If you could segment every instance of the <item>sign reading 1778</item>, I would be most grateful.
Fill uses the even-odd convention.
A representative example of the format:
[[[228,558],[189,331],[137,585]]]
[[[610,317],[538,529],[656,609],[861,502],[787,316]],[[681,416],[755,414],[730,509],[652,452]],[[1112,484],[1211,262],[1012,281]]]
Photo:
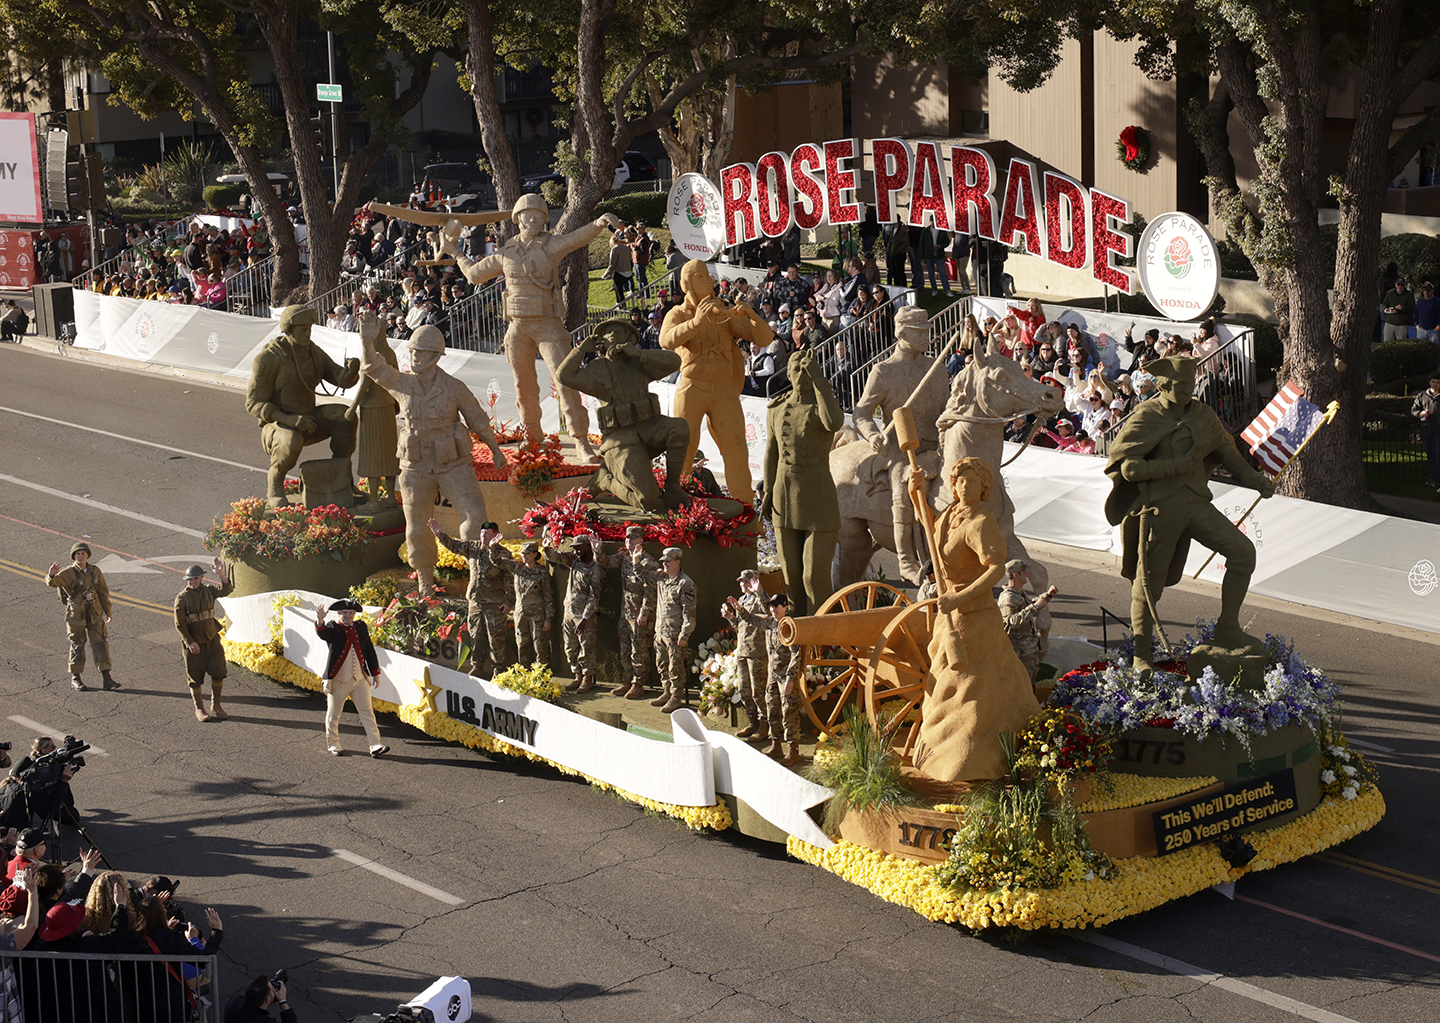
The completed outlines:
[[[317,101],[322,102],[343,102],[343,90],[340,84],[317,83]]]

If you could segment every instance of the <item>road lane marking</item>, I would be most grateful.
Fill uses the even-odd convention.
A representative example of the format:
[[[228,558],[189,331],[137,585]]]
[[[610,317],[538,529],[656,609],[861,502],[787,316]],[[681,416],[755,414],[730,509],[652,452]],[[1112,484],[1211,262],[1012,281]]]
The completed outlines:
[[[1093,935],[1079,939],[1089,943],[1176,974],[1192,978],[1203,983],[1319,1023],[1359,1023],[1353,1019],[1279,994],[1172,958],[1104,935]]]
[[[1431,894],[1440,895],[1440,881],[1403,871],[1340,853],[1330,851],[1317,854],[1316,859],[1341,867],[1412,887]]]
[[[111,596],[112,603],[132,608],[149,611],[169,617],[173,615],[173,607],[147,601],[112,591]],[[0,558],[0,569],[38,581],[45,581],[48,577],[47,573]]]
[[[1369,742],[1355,738],[1352,736],[1345,736],[1350,744],[1356,746],[1366,749],[1384,753],[1393,753],[1396,749],[1389,747]]]
[[[103,511],[188,535],[200,539],[204,539],[205,533],[187,527],[73,494],[5,474],[0,474],[0,479],[17,485]]]
[[[436,900],[452,906],[462,906],[466,904],[464,900],[364,857],[344,849],[330,849],[332,855]]]
[[[52,728],[20,715],[13,715],[8,718],[12,722],[41,735],[45,735],[57,740],[61,737],[75,733],[56,728]],[[106,758],[109,754],[103,749],[92,745],[84,755],[93,755]]]
[[[1440,956],[1435,955],[1351,929],[1327,922],[1307,915],[1242,895],[1236,895],[1234,900],[1245,902],[1263,908],[1306,922],[1412,955],[1440,963]]]
[[[54,424],[97,434],[131,443],[150,447],[182,455],[211,461],[242,469],[263,473],[267,473],[268,469],[245,464],[214,456],[138,439],[127,435],[107,431],[8,407],[0,406],[0,412],[5,412]]]

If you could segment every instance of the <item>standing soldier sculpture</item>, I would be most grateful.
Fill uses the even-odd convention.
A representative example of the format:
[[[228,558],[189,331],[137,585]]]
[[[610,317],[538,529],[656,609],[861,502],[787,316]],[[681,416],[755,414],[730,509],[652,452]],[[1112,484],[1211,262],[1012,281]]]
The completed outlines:
[[[1213,408],[1193,399],[1197,359],[1174,357],[1152,360],[1145,369],[1157,378],[1161,394],[1139,404],[1110,444],[1105,472],[1114,484],[1104,509],[1109,523],[1122,526],[1122,575],[1132,581],[1132,623],[1135,648],[1133,666],[1138,673],[1153,668],[1153,631],[1158,625],[1156,607],[1165,586],[1176,584],[1183,575],[1190,542],[1195,539],[1227,559],[1214,641],[1197,648],[1190,660],[1190,671],[1197,675],[1206,656],[1219,651],[1234,657],[1265,654],[1263,642],[1243,632],[1238,618],[1257,559],[1254,544],[1212,504],[1208,484],[1212,469],[1221,464],[1239,481],[1267,498],[1275,493],[1272,481],[1246,463]]]
[[[315,389],[322,381],[343,390],[359,382],[359,360],[347,359],[342,368],[310,340],[311,327],[318,321],[318,314],[310,306],[292,305],[282,310],[279,335],[266,344],[254,360],[246,398],[246,410],[260,422],[262,445],[271,462],[267,478],[267,504],[276,508],[286,503],[284,484],[287,473],[297,464],[304,447],[329,438],[332,457],[349,459],[355,448],[355,424],[347,415],[347,407],[338,403],[317,403]]]
[[[204,582],[205,568],[198,564],[190,566],[185,575],[186,585],[175,598],[174,607],[175,625],[182,639],[184,660],[197,720],[203,722],[213,719],[226,720],[228,716],[221,704],[222,687],[227,674],[227,665],[220,637],[221,627],[215,616],[216,601],[232,592],[233,584],[221,559],[214,558],[213,567],[221,582],[219,587]],[[202,699],[202,688],[207,672],[211,678],[211,709],[207,715]]]
[[[774,337],[771,327],[746,305],[728,306],[715,295],[715,286],[705,262],[691,259],[680,272],[685,301],[667,313],[660,332],[660,345],[681,355],[680,379],[674,395],[673,412],[689,424],[689,439],[682,471],[688,471],[699,442],[702,422],[708,418],[709,431],[723,458],[727,488],[734,498],[748,505],[754,500],[742,408],[739,400],[745,377],[745,356],[735,341],[746,339],[757,349],[769,345]]]
[[[541,195],[526,194],[513,207],[510,218],[519,226],[518,236],[506,241],[497,253],[473,262],[460,249],[461,221],[452,218],[444,227],[435,246],[438,254],[452,254],[467,280],[477,285],[504,274],[504,314],[509,323],[504,340],[504,349],[515,379],[518,411],[531,442],[538,443],[543,436],[540,419],[540,392],[534,363],[537,349],[555,378],[561,361],[571,351],[571,339],[563,319],[563,302],[559,287],[558,266],[566,255],[589,244],[608,227],[617,230],[624,225],[614,214],[606,214],[593,223],[556,237],[548,231],[549,210]],[[560,398],[564,419],[578,453],[588,459],[596,457],[589,440],[589,417],[577,392],[561,385]]]
[[[697,600],[695,584],[681,569],[682,550],[677,547],[665,547],[660,558],[665,572],[657,580],[655,642],[656,657],[662,688],[661,696],[650,703],[667,713],[680,708],[685,685],[686,667],[685,659],[689,638],[695,629]]]
[[[916,455],[939,450],[939,432],[936,422],[946,406],[949,394],[949,378],[944,372],[931,372],[936,360],[925,356],[929,341],[929,321],[924,309],[908,305],[895,315],[897,342],[892,353],[872,368],[854,412],[855,429],[883,461],[889,470],[893,528],[900,573],[906,580],[918,582],[925,554],[916,547],[915,511],[908,492],[909,461],[900,448],[890,423],[895,409],[906,405],[913,410],[920,445]],[[887,425],[877,425],[874,415],[879,410]]]
[[[468,560],[470,580],[467,592],[471,661],[469,674],[485,677],[514,663],[510,656],[509,618],[510,576],[507,570],[514,560],[508,549],[500,543],[501,533],[497,523],[490,521],[481,523],[478,540],[460,540],[449,536],[433,517],[428,523],[430,530],[447,550]]]
[[[376,352],[375,342],[383,343],[383,325],[374,313],[366,312],[359,321],[363,369],[398,401],[405,425],[399,439],[400,471],[398,482],[405,514],[409,564],[416,570],[417,588],[422,596],[431,596],[438,549],[426,526],[438,497],[444,495],[459,513],[461,539],[473,537],[485,515],[484,502],[472,463],[472,432],[489,446],[496,468],[508,464],[494,437],[488,416],[471,390],[437,366],[445,351],[443,335],[435,326],[421,326],[405,343],[411,350],[411,372],[402,372],[388,365]]]
[[[549,665],[551,655],[550,635],[553,615],[553,586],[549,568],[538,561],[540,546],[537,541],[527,541],[522,548],[521,562],[508,561],[504,565],[513,578],[513,601],[518,663],[524,666],[535,664]]]
[[[566,656],[571,666],[573,679],[566,691],[585,693],[594,688],[597,650],[599,603],[603,587],[605,570],[618,564],[618,558],[600,553],[598,536],[580,536],[573,539],[571,552],[564,552],[548,544],[543,549],[547,561],[566,567],[569,571],[562,624]]]
[[[620,557],[622,592],[619,638],[621,681],[611,694],[638,700],[645,695],[650,668],[656,618],[657,582],[662,569],[643,547],[644,529],[637,525],[629,525],[625,533],[625,551]]]
[[[828,466],[834,435],[844,423],[844,414],[829,384],[807,350],[794,353],[788,362],[792,391],[770,403],[767,415],[768,438],[765,459],[765,490],[760,514],[773,522],[791,606],[799,615],[814,612],[832,594],[831,567],[841,522],[836,486]]]
[[[366,478],[369,501],[367,511],[378,511],[382,508],[380,493],[382,484],[389,494],[388,505],[392,507],[395,503],[396,481],[399,471],[398,451],[397,404],[392,396],[369,375],[365,374],[346,414],[346,419],[358,420],[356,468],[357,475]],[[383,339],[375,345],[378,355],[393,369],[398,370],[398,361],[391,346]]]
[[[112,614],[112,606],[105,578],[98,566],[90,565],[91,548],[83,542],[77,542],[70,548],[71,566],[61,571],[58,561],[51,564],[46,577],[47,585],[58,589],[60,598],[66,607],[65,618],[69,643],[68,662],[72,687],[77,690],[87,689],[81,677],[85,666],[85,645],[88,637],[96,667],[101,671],[104,689],[119,689],[120,685],[111,675],[111,662],[108,641],[108,627]]]
[[[628,506],[639,511],[655,511],[663,500],[670,508],[678,508],[687,498],[679,485],[690,432],[685,419],[662,415],[658,398],[648,390],[651,381],[662,379],[680,368],[682,359],[672,352],[639,348],[640,336],[626,320],[613,320],[600,324],[593,334],[567,355],[557,371],[560,384],[604,400],[597,413],[602,439],[600,454],[603,464],[595,479],[595,491],[612,494]],[[666,465],[666,482],[663,496],[652,469],[652,458],[664,454]],[[582,365],[586,353],[598,350],[602,356]]]
[[[766,710],[766,695],[768,664],[767,638],[764,623],[769,616],[758,571],[745,568],[738,577],[742,592],[739,598],[729,597],[721,615],[733,623],[736,631],[735,655],[740,681],[739,689],[748,720],[747,726],[736,733],[737,737],[763,742],[770,736]]]

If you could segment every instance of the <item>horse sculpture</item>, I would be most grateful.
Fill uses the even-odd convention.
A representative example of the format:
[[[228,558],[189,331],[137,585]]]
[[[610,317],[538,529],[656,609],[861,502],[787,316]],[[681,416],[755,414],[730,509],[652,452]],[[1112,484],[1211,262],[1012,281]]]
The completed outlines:
[[[977,345],[965,368],[952,379],[950,399],[940,418],[941,451],[921,458],[921,466],[933,476],[928,495],[937,512],[949,505],[948,487],[942,486],[950,468],[962,457],[980,457],[995,470],[995,488],[990,499],[1006,540],[1008,558],[1021,558],[1031,564],[1030,581],[1037,592],[1048,587],[1048,570],[1033,562],[1014,531],[1014,510],[999,471],[1003,458],[1004,423],[1012,419],[1034,413],[1047,417],[1063,408],[1063,393],[1057,388],[1029,379],[1019,364],[984,345]],[[841,525],[833,580],[836,588],[860,581],[876,548],[894,550],[888,469],[867,443],[854,441],[832,448],[829,466],[837,485],[841,514]],[[921,550],[926,549],[924,537],[916,536]]]

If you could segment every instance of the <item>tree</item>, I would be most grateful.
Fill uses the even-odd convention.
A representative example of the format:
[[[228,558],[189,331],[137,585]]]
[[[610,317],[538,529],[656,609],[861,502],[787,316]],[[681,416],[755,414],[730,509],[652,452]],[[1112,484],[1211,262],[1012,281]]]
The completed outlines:
[[[1386,187],[1418,150],[1440,132],[1440,109],[1433,109],[1395,139],[1393,127],[1400,105],[1436,72],[1440,41],[1430,5],[1402,0],[1378,0],[1365,6],[1338,0],[1123,0],[1035,6],[1035,12],[1000,48],[990,44],[1017,8],[1007,0],[982,0],[966,9],[968,24],[979,27],[971,50],[1019,89],[1041,83],[1058,61],[1057,31],[1077,37],[1103,27],[1118,38],[1140,40],[1137,62],[1153,79],[1187,74],[1214,75],[1216,86],[1189,113],[1204,154],[1213,209],[1229,235],[1242,247],[1275,300],[1285,357],[1281,372],[1320,407],[1335,399],[1341,408],[1336,423],[1323,429],[1283,480],[1282,489],[1292,496],[1357,508],[1373,507],[1363,472],[1361,435],[1370,341],[1377,308],[1380,227]],[[1321,150],[1335,144],[1325,131],[1334,75],[1349,68],[1358,102],[1342,174],[1324,176]],[[1341,218],[1332,311],[1317,213],[1328,197],[1338,204]],[[1257,178],[1242,190],[1231,153],[1236,145],[1252,146],[1260,169]],[[1244,135],[1233,139],[1228,125],[1233,110]]]
[[[346,235],[363,178],[386,148],[404,134],[403,115],[418,103],[428,85],[434,50],[416,50],[402,34],[385,32],[378,5],[366,0],[334,0],[325,10],[314,0],[255,0],[249,4],[219,0],[184,0],[163,4],[129,4],[116,0],[42,0],[42,7],[67,28],[80,53],[105,55],[98,63],[114,87],[118,100],[144,116],[198,106],[232,151],[267,222],[277,256],[271,291],[279,297],[292,292],[299,278],[299,252],[294,229],[269,184],[264,163],[264,151],[288,133],[307,227],[312,297],[335,287]],[[374,129],[369,143],[345,159],[338,194],[330,201],[319,147],[311,132],[309,86],[305,52],[326,26],[333,27],[343,46],[351,91],[361,103]],[[269,46],[284,107],[283,120],[278,122],[250,81],[250,69],[243,55],[239,18],[251,19]],[[397,53],[412,75],[408,87],[397,91],[397,71],[389,54]]]

